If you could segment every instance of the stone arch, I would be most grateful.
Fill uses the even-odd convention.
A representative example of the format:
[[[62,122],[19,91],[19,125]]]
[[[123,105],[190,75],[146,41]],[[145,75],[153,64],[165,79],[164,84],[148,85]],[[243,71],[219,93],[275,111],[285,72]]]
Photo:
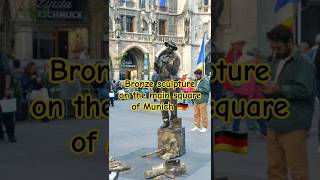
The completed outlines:
[[[144,53],[149,53],[148,49],[140,45],[134,44],[132,44],[128,46],[123,50],[122,49],[121,54],[123,54],[129,50],[135,48],[139,49],[140,50]]]
[[[145,53],[149,53],[148,49],[140,45],[134,44],[132,44],[121,50],[121,55],[125,55],[121,61],[122,64],[125,63],[129,62],[129,64],[133,64],[136,66],[132,68],[124,68],[120,69],[120,79],[124,77],[129,79],[131,78],[133,81],[136,77],[138,79],[142,79],[144,78],[143,73],[144,69],[144,55]],[[129,76],[130,73],[130,78]]]

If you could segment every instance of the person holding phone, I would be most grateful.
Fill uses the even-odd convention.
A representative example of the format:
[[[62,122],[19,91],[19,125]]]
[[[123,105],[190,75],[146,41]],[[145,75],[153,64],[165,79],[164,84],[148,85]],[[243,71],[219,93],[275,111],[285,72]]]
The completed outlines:
[[[293,43],[293,36],[290,30],[280,24],[266,34],[271,47],[274,51],[274,59],[270,63],[272,80],[262,86],[262,92],[265,97],[277,99],[278,98],[285,98],[290,103],[289,111],[290,115],[286,119],[282,119],[272,116],[269,121],[267,127],[267,150],[268,164],[267,175],[269,180],[278,179],[289,179],[288,175],[294,180],[302,179],[309,180],[307,140],[307,132],[310,128],[314,109],[314,96],[315,68],[308,56],[296,50]]]

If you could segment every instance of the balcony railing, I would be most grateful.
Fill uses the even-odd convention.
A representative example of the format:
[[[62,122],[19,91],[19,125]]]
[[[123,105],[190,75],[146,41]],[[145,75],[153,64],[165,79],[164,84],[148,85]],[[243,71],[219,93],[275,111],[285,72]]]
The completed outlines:
[[[152,42],[153,38],[152,35],[143,33],[127,32],[122,32],[120,37],[119,40],[134,41],[148,42]],[[156,39],[156,42],[163,42],[170,41],[170,40],[176,43],[177,44],[183,44],[183,37],[179,37],[166,35],[158,35]],[[115,32],[113,31],[109,31],[109,39],[114,40],[116,39]]]
[[[158,42],[163,42],[172,41],[176,43],[177,44],[183,44],[183,37],[179,37],[166,35],[159,35],[157,39]]]
[[[148,34],[140,33],[129,32],[125,32],[120,35],[122,35],[121,38],[122,39],[136,41],[140,41],[147,42],[152,41],[152,35]]]

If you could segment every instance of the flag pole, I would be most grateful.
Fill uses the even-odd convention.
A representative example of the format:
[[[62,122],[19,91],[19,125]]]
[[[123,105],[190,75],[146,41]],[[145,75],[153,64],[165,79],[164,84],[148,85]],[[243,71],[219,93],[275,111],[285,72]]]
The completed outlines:
[[[204,58],[203,65],[203,74],[205,77],[205,66],[206,68],[205,63],[205,53],[202,54],[204,54],[203,57],[204,55],[203,60]]]
[[[205,35],[206,35],[204,31],[203,42],[203,52],[204,50],[203,57],[204,55],[203,60],[203,76],[205,76],[205,67],[206,69],[205,63],[206,65],[206,61],[205,57],[206,59],[205,45]]]
[[[301,18],[302,4],[301,0],[299,0],[298,3],[298,7],[297,12],[298,10],[297,14],[298,18],[297,16],[297,44],[298,46],[301,42]]]

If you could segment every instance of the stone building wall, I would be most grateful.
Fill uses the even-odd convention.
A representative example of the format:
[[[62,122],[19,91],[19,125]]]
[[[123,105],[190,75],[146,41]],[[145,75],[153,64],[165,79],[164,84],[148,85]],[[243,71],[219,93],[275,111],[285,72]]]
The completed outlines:
[[[251,47],[257,47],[261,50],[264,55],[266,55],[270,52],[269,48],[265,34],[273,27],[289,18],[294,16],[294,4],[290,3],[281,9],[276,13],[273,11],[276,0],[267,0],[269,1],[261,0],[225,0],[224,9],[221,17],[219,21],[221,26],[217,30],[214,40],[216,44],[218,49],[226,52],[230,48],[230,44],[233,40],[238,39],[246,40],[247,42],[245,49],[246,50]]]

